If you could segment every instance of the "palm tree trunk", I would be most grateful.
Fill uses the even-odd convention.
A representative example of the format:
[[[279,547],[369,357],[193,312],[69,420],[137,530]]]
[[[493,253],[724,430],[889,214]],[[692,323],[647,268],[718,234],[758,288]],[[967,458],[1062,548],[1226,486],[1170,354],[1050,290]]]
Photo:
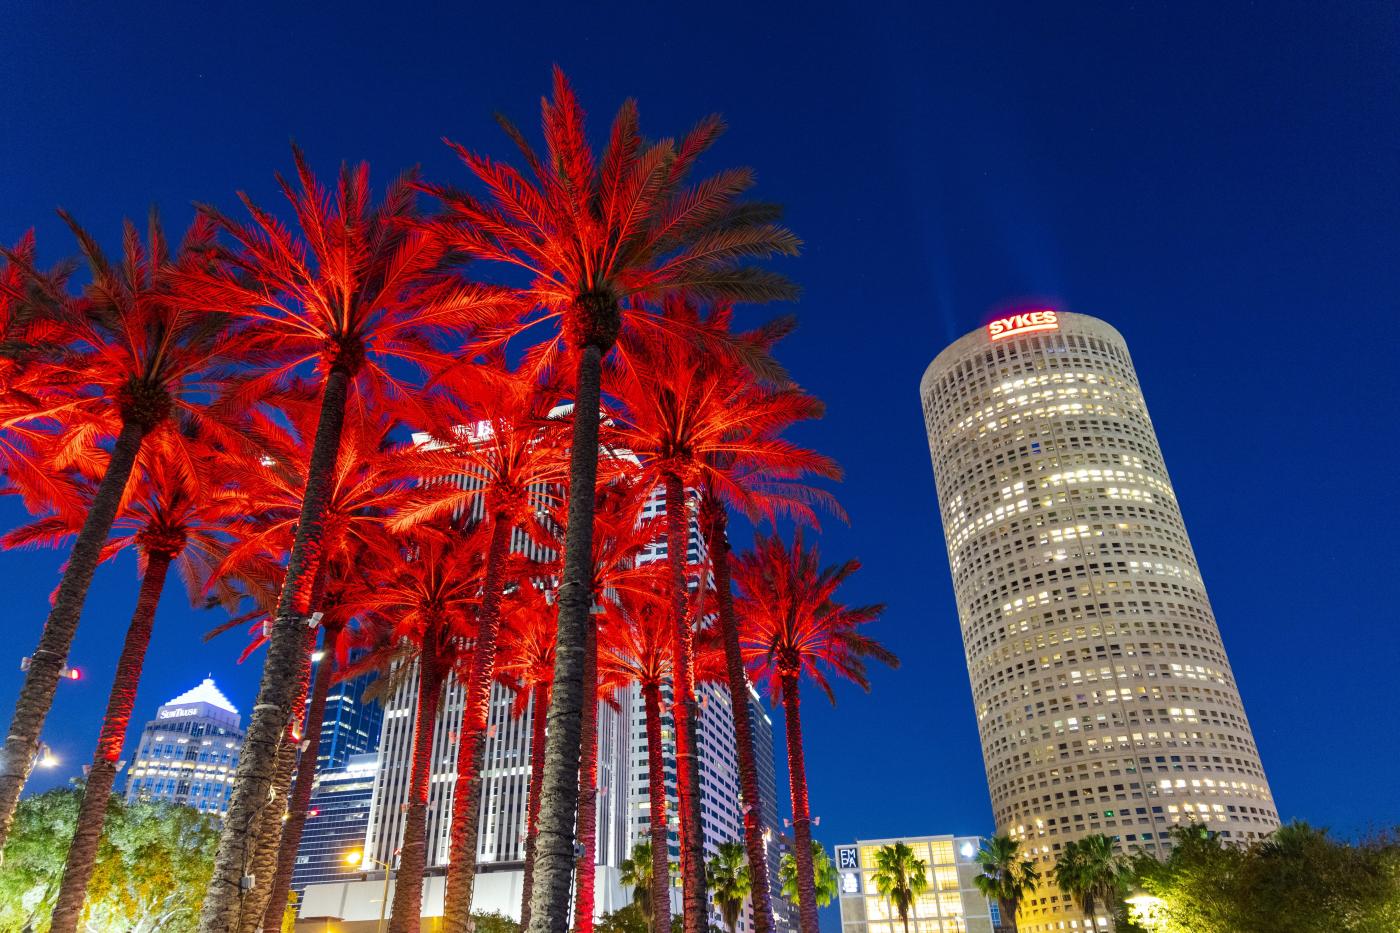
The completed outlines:
[[[302,732],[307,745],[301,753],[288,806],[288,818],[283,827],[276,868],[263,921],[264,931],[279,931],[287,903],[297,853],[306,821],[317,768],[322,724],[332,672],[334,668],[342,625],[334,624],[325,626],[322,661],[316,672],[309,705]]]
[[[255,933],[259,930],[268,905],[277,865],[280,839],[288,810],[288,799],[296,766],[299,741],[290,722],[284,733],[276,758],[276,775],[268,802],[256,824],[257,839],[250,861],[249,873],[253,879],[253,885],[245,895],[239,912],[236,930],[240,933]]]
[[[134,422],[124,422],[86,518],[76,539],[37,647],[33,652],[0,757],[0,855],[7,840],[20,795],[38,752],[41,731],[52,703],[75,634],[85,599],[147,429]]]
[[[811,820],[808,802],[800,714],[800,699],[798,689],[798,672],[785,670],[780,676],[785,719],[792,805],[798,892],[800,929],[801,933],[818,933],[818,921],[814,870],[811,846]]]
[[[688,510],[683,483],[678,475],[669,472],[665,477],[668,563],[670,569],[675,633],[672,670],[673,686],[673,717],[676,734],[677,786],[680,835],[684,933],[704,933],[707,921],[707,900],[705,887],[703,833],[698,759],[696,755],[698,711],[695,694],[693,652],[694,633],[688,611],[688,591],[685,573],[689,541]]]
[[[588,628],[585,658],[585,700],[581,723],[582,737],[579,776],[579,798],[576,835],[582,850],[576,866],[573,933],[592,933],[595,898],[596,819],[598,763],[598,684],[597,625],[591,623]]]
[[[492,519],[493,523],[487,556],[481,606],[478,615],[478,628],[464,700],[462,723],[457,753],[457,771],[450,831],[450,852],[444,904],[444,925],[450,933],[466,933],[469,927],[476,869],[477,842],[480,806],[480,778],[483,762],[492,682],[494,678],[505,562],[508,555],[512,524],[507,514],[497,512]]]
[[[707,548],[713,568],[717,598],[719,627],[725,655],[727,683],[735,732],[735,743],[740,772],[745,843],[752,886],[751,893],[754,933],[772,933],[772,910],[766,846],[761,818],[762,806],[753,734],[749,714],[749,684],[744,669],[734,609],[729,563],[729,546],[725,527],[726,521],[722,508],[715,521],[706,524]]]
[[[407,809],[388,933],[417,933],[420,926],[423,878],[426,862],[426,817],[431,784],[433,738],[444,673],[436,647],[431,640],[436,636],[430,631],[420,653],[418,691]]]
[[[901,913],[901,917],[904,933],[909,933],[909,923],[907,911]]]
[[[342,434],[351,372],[339,363],[330,369],[324,386],[320,416],[309,465],[306,488],[258,694],[242,748],[230,806],[224,821],[210,886],[200,918],[199,933],[229,933],[241,903],[241,881],[251,860],[252,831],[276,775],[278,742],[298,703],[298,684],[304,686],[310,662],[303,635],[310,592],[322,560],[325,517]]]
[[[641,689],[644,703],[648,758],[648,815],[652,854],[651,906],[652,920],[652,933],[670,933],[671,925],[669,888],[670,884],[669,849],[661,715],[660,687],[656,684],[644,684]]]
[[[1018,906],[1016,902],[1005,899],[999,899],[999,904],[1001,909],[1002,917],[1008,933],[1018,933],[1018,929],[1016,917]]]
[[[50,929],[53,933],[75,933],[84,905],[86,889],[94,868],[108,803],[136,696],[158,604],[174,555],[167,552],[148,552],[135,610],[125,637],[97,746],[84,788],[74,835],[69,847],[62,881],[56,898]]]
[[[558,591],[559,609],[554,681],[548,716],[548,734],[537,836],[529,933],[565,933],[569,919],[569,890],[574,863],[573,836],[577,803],[577,777],[583,697],[583,659],[587,627],[591,622],[592,539],[596,490],[602,355],[615,338],[618,309],[614,300],[612,339],[604,334],[579,348],[570,457],[570,485],[562,580]]]
[[[522,913],[521,930],[528,929],[533,904],[534,874],[537,849],[538,824],[541,807],[541,793],[544,776],[548,705],[546,701],[546,688],[544,684],[535,684],[531,704],[531,769],[527,791],[527,813],[525,859],[522,882]]]

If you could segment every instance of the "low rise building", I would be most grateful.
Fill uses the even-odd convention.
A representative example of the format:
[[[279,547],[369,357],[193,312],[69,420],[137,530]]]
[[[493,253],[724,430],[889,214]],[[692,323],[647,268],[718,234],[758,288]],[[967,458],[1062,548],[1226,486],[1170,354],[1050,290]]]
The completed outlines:
[[[978,891],[974,879],[981,872],[976,857],[982,841],[976,836],[932,835],[861,841],[835,847],[842,933],[904,933],[905,927],[893,904],[881,895],[874,879],[878,850],[901,842],[914,850],[914,857],[925,863],[927,888],[910,908],[908,933],[994,933],[999,922],[996,906]]]

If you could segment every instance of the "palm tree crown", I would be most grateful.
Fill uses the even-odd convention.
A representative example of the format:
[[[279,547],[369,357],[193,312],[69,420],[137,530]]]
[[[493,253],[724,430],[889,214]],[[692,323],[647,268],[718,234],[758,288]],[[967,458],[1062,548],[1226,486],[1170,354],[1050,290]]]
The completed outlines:
[[[907,933],[910,910],[927,887],[928,881],[926,861],[916,857],[913,849],[903,842],[898,842],[892,845],[883,846],[875,852],[875,871],[872,879],[878,891],[895,909],[900,918]]]
[[[979,891],[985,896],[998,902],[1004,921],[1013,933],[1017,928],[1016,918],[1020,902],[1025,895],[1035,892],[1040,876],[1033,861],[1022,854],[1019,842],[1009,836],[995,836],[984,841],[976,857],[982,871],[974,880]]]

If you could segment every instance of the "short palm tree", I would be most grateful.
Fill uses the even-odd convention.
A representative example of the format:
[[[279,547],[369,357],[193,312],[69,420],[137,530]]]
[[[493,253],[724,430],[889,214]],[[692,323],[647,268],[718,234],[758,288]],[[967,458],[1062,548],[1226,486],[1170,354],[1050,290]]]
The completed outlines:
[[[1019,905],[1024,896],[1035,891],[1040,877],[1033,861],[1022,854],[1019,842],[1009,836],[1001,835],[985,840],[976,857],[982,871],[974,880],[978,889],[984,896],[997,901],[1004,922],[1011,933],[1016,933]]]
[[[836,601],[837,590],[861,565],[855,560],[823,569],[817,547],[807,547],[799,529],[790,548],[776,535],[758,538],[754,550],[736,557],[733,579],[741,594],[736,604],[744,655],[752,673],[766,681],[771,696],[784,706],[802,933],[818,933],[811,846],[811,819],[804,762],[799,687],[802,677],[810,679],[835,701],[826,671],[831,671],[868,690],[866,659],[870,657],[896,667],[899,659],[859,629],[879,617],[884,607],[877,605],[850,607]]]
[[[875,854],[875,869],[872,879],[878,892],[894,908],[901,920],[905,933],[909,933],[909,913],[928,886],[927,862],[917,857],[913,849],[902,841],[879,848]]]
[[[744,844],[737,841],[730,841],[719,844],[715,855],[707,863],[707,886],[730,933],[737,933],[737,926],[745,901],[751,896],[752,882]]]
[[[633,846],[629,855],[620,865],[620,879],[622,884],[633,889],[632,902],[637,905],[648,925],[648,930],[652,929],[651,902],[652,856],[651,842],[647,840],[638,840]]]
[[[1096,914],[1100,907],[1111,912],[1118,898],[1122,896],[1128,883],[1129,871],[1125,859],[1114,852],[1113,840],[1102,834],[1094,834],[1067,843],[1057,857],[1052,870],[1053,879],[1063,892],[1072,898],[1084,913],[1087,925],[1092,929],[1096,926]]]
[[[459,189],[428,187],[444,203],[444,216],[431,228],[456,250],[523,271],[531,280],[521,293],[533,308],[522,326],[557,325],[557,334],[530,353],[531,366],[573,372],[565,391],[574,401],[567,531],[559,600],[559,666],[553,691],[535,892],[534,933],[566,928],[574,855],[584,647],[591,606],[585,585],[589,570],[597,464],[602,363],[624,326],[664,326],[664,317],[647,311],[646,302],[686,291],[704,299],[764,301],[791,297],[796,290],[785,278],[747,264],[752,257],[796,254],[799,241],[776,223],[776,209],[740,201],[754,181],[748,169],[729,170],[694,185],[689,178],[699,159],[723,131],[717,116],[706,119],[681,141],[645,139],[640,133],[636,105],[629,101],[619,110],[603,153],[596,156],[585,132],[585,115],[563,73],[555,69],[553,97],[542,102],[546,154],[538,155],[515,126],[502,121],[528,167],[528,173],[456,146],[459,156],[488,193],[486,201]],[[686,933],[701,933],[707,906],[689,891]],[[498,334],[503,343],[523,328],[510,326]]]
[[[839,881],[835,867],[823,846],[814,839],[810,845],[810,860],[813,867],[815,903],[817,907],[826,907],[837,897]],[[780,893],[800,909],[802,898],[798,862],[793,851],[782,854],[779,864],[779,874]]]

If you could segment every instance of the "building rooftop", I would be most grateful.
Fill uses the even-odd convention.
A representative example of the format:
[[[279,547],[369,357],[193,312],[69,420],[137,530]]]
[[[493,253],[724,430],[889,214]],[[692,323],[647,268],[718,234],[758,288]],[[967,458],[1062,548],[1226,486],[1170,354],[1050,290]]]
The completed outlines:
[[[168,707],[199,703],[204,703],[227,711],[236,715],[238,711],[228,699],[217,687],[212,678],[206,677],[199,685],[172,699],[163,705]]]

